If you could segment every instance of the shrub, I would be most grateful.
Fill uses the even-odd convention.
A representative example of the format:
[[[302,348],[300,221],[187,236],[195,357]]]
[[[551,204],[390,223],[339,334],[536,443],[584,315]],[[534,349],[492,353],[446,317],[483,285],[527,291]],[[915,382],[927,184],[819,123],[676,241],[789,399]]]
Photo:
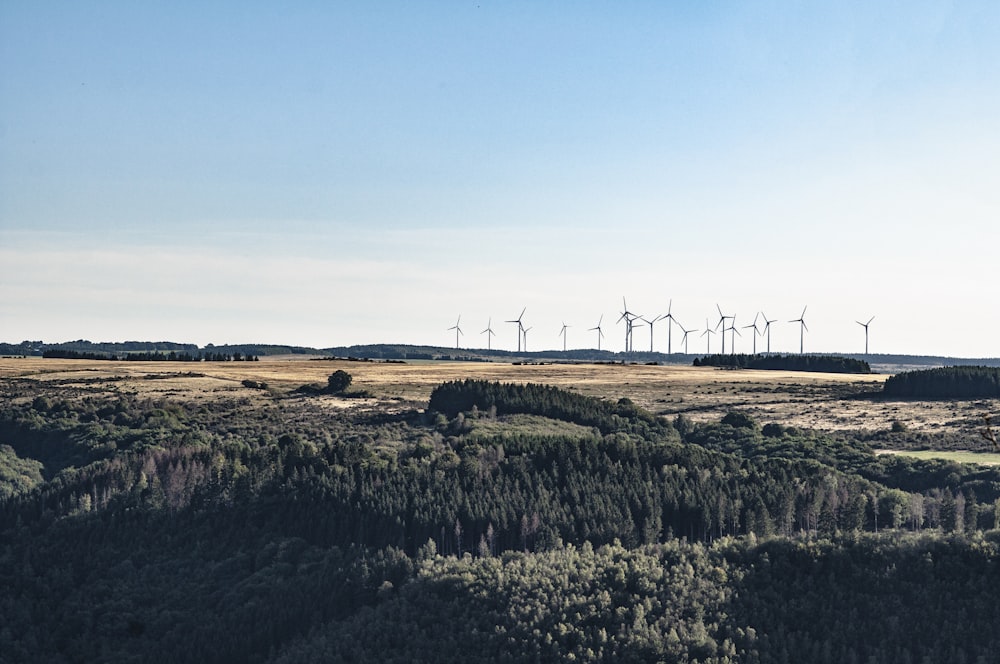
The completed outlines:
[[[350,385],[352,381],[352,376],[348,373],[342,370],[338,370],[328,377],[328,392],[336,394],[345,391]]]
[[[746,414],[734,411],[730,411],[725,415],[721,421],[724,424],[737,428],[755,429],[757,426],[755,420]]]

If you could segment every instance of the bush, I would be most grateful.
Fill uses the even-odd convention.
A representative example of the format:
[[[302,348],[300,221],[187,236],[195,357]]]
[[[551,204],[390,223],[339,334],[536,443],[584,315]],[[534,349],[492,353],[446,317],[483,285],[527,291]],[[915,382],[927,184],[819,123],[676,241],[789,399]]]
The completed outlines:
[[[347,389],[352,383],[352,376],[348,373],[342,370],[338,370],[328,377],[328,384],[327,391],[336,394],[341,393]]]
[[[730,411],[725,415],[721,421],[724,424],[737,428],[755,429],[757,425],[755,421],[748,415],[734,411]]]
[[[762,432],[765,437],[782,437],[785,432],[785,430],[783,426],[777,423],[769,423],[763,426]]]

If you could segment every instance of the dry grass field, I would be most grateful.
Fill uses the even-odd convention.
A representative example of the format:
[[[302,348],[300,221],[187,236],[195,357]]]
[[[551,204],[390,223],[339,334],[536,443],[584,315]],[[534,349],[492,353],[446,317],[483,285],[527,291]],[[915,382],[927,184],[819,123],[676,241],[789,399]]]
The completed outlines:
[[[324,384],[331,373],[341,368],[354,376],[352,388],[371,392],[372,399],[321,398],[327,406],[363,408],[424,405],[434,387],[444,381],[472,378],[510,382],[530,382],[551,384],[583,394],[613,399],[626,397],[652,412],[667,416],[683,413],[697,421],[716,420],[732,409],[744,411],[762,423],[772,422],[831,431],[842,430],[870,431],[885,430],[898,420],[910,431],[973,433],[981,422],[980,413],[1000,411],[999,401],[892,401],[863,396],[878,392],[886,376],[715,369],[706,367],[589,364],[552,364],[520,365],[472,362],[425,362],[393,363],[334,361],[291,356],[262,358],[259,362],[200,363],[124,362],[22,358],[0,358],[0,380],[35,380],[111,393],[119,392],[201,399],[239,395],[252,399],[265,398],[268,393],[242,386],[245,379],[267,383],[271,392],[286,393],[308,383]]]

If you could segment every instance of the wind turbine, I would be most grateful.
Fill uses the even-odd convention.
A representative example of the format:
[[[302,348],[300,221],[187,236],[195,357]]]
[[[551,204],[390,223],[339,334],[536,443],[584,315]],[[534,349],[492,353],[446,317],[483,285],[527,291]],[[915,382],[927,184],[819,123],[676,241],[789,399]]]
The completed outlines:
[[[776,320],[769,320],[764,312],[760,312],[765,324],[764,329],[761,333],[761,336],[767,335],[767,353],[770,354],[770,327],[771,323],[776,322]]]
[[[708,335],[707,341],[707,345],[706,354],[711,355],[710,349],[710,345],[711,335],[716,332],[709,326],[709,321],[706,317],[706,328],[704,332],[699,336],[704,336]]]
[[[730,354],[735,354],[735,338],[737,335],[742,337],[742,334],[738,330],[735,325],[735,316],[733,316],[730,325],[730,327],[726,329],[730,330],[732,334],[731,339],[731,345]],[[725,328],[722,333],[725,334]]]
[[[807,331],[808,329],[804,320],[804,316],[807,306],[805,306],[801,315],[799,319],[794,319],[788,322],[800,322],[800,354],[804,353],[803,352],[804,345],[804,331]]]
[[[859,321],[855,321],[864,328],[865,332],[865,355],[867,356],[869,352],[868,348],[869,326],[875,316],[872,316],[867,323],[862,323]]]
[[[721,353],[725,355],[725,334],[726,330],[725,323],[726,319],[733,318],[732,316],[726,315],[722,313],[721,307],[717,303],[717,308],[719,312],[720,316],[719,321],[715,327],[717,331],[721,325],[722,331],[722,349]]]
[[[566,349],[567,339],[567,330],[569,326],[563,322],[561,331],[560,331],[559,335],[563,337],[564,346],[563,351],[566,352],[567,348]]]
[[[635,320],[641,317],[640,316],[629,311],[627,308],[625,297],[623,296],[623,311],[617,322],[624,320],[626,324],[625,343],[625,352],[631,352],[632,348],[632,334]]]
[[[672,340],[672,326],[675,324],[679,326],[683,331],[684,329],[672,315],[671,311],[672,309],[672,298],[668,305],[668,313],[661,317],[668,320],[668,355],[671,354]]]
[[[677,323],[683,332],[682,342],[684,345],[684,353],[688,355],[688,348],[687,344],[688,336],[691,332],[695,332],[698,330],[688,330],[684,328],[681,324]]]
[[[521,341],[524,330],[523,324],[522,322],[523,316],[526,310],[526,306],[517,318],[513,320],[508,320],[504,322],[517,324],[518,328],[518,352],[521,352]]]
[[[661,315],[649,320],[641,316],[640,319],[650,326],[650,351],[652,354],[653,350],[654,331],[653,328],[655,323],[665,318],[665,315]]]
[[[533,328],[531,327],[527,328],[525,328],[522,333],[524,340],[524,352],[527,352],[527,333]]]
[[[597,348],[599,352],[601,348],[601,340],[603,336],[603,332],[601,328],[601,324],[603,320],[603,314],[602,314],[597,325],[593,328],[589,328],[588,331],[598,331],[598,341]]]
[[[455,325],[447,329],[456,331],[456,349],[460,348],[459,347],[459,335],[464,334],[459,326],[460,322],[460,315],[459,315]]]
[[[753,323],[750,325],[742,327],[744,329],[748,329],[753,328],[754,332],[753,339],[753,354],[756,355],[756,337],[761,334],[761,333],[757,326],[757,322],[759,317],[759,312],[755,317]]]
[[[488,350],[491,350],[491,337],[495,336],[495,332],[491,328],[491,319],[490,317],[487,328],[482,331],[481,334],[487,334],[488,346]]]

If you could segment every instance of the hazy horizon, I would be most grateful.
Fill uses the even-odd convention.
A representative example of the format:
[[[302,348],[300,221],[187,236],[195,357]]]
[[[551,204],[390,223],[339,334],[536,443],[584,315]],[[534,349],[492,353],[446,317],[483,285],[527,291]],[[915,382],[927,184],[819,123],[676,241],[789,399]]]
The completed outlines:
[[[869,352],[972,358],[1000,357],[1000,310],[991,306],[1000,205],[1000,4],[983,2],[847,3],[824,7],[703,3],[692,5],[385,4],[377,7],[304,3],[273,7],[222,2],[204,6],[14,2],[0,5],[0,337],[11,340],[170,340],[196,344],[263,343],[326,347],[373,343],[454,346],[454,321],[461,314],[464,346],[486,347],[483,330],[492,318],[493,348],[516,350],[514,319],[525,306],[529,349],[562,349],[560,328],[569,324],[568,348],[595,348],[594,327],[603,314],[603,349],[623,351],[622,302],[646,317],[673,312],[692,333],[688,351],[703,354],[705,318],[718,322],[717,303],[742,328],[761,310],[773,319],[772,352],[798,353],[799,332],[793,321],[807,305],[804,352],[863,353],[863,322],[872,317]],[[655,351],[667,352],[666,328],[657,323]],[[649,349],[648,331],[636,330],[635,350]],[[747,329],[736,350],[752,352]]]

